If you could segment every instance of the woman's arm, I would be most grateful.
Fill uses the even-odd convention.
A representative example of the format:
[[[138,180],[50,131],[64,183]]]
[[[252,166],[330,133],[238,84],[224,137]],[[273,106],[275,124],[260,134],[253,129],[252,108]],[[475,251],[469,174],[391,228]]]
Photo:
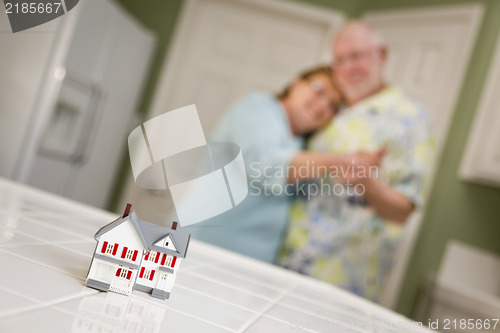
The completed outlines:
[[[301,151],[294,156],[290,164],[288,171],[288,182],[291,183],[300,180],[306,180],[327,176],[333,167],[337,166],[340,162],[338,157],[330,153]]]
[[[305,180],[327,176],[331,176],[338,179],[342,182],[349,182],[354,183],[359,182],[358,175],[371,174],[371,168],[379,166],[381,158],[385,155],[385,150],[383,149],[376,153],[368,153],[364,152],[339,155],[335,155],[331,153],[321,152],[313,152],[301,151],[295,155],[290,164],[290,171],[288,175],[288,181],[291,182],[298,180]]]

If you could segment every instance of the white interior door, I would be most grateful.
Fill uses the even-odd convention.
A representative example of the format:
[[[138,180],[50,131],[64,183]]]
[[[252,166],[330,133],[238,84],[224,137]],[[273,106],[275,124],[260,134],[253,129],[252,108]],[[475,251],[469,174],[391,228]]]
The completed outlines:
[[[424,9],[379,11],[365,13],[364,18],[381,33],[389,48],[389,54],[386,74],[389,81],[403,88],[406,93],[426,107],[432,118],[438,146],[438,154],[441,150],[452,118],[455,105],[482,16],[483,8],[481,4],[468,4]],[[416,213],[409,223],[397,263],[381,302],[388,307],[394,307],[420,224],[421,213]]]
[[[258,90],[277,92],[300,71],[310,66],[329,63],[331,36],[344,20],[339,12],[289,2],[272,0],[188,0],[184,6],[168,59],[165,63],[148,118],[187,105],[196,104],[205,134],[209,135],[224,110],[238,98],[251,91]],[[138,189],[129,176],[128,190],[122,198],[133,202],[136,209],[145,220],[163,221],[166,209],[157,209],[158,205],[164,207],[170,200],[167,193],[152,192]]]
[[[438,145],[443,145],[453,113],[457,96],[459,92],[482,16],[483,8],[481,4],[467,4],[469,5],[450,6],[427,9],[367,12],[363,17],[380,32],[389,47],[389,57],[386,72],[389,82],[398,84],[413,98],[426,107],[432,116]]]

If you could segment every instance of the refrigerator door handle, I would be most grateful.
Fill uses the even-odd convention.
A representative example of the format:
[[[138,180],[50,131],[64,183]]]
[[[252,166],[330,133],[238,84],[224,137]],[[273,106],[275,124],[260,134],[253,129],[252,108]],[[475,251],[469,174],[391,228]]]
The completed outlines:
[[[102,106],[105,94],[99,84],[92,84],[91,89],[91,96],[88,107],[85,113],[86,114],[84,127],[80,136],[71,162],[74,164],[82,165],[86,163],[90,152],[93,136],[97,130],[98,124],[99,126],[98,120],[101,114]]]
[[[100,84],[68,72],[66,68],[61,67],[56,70],[55,74],[57,83],[53,91],[54,100],[55,100],[50,120],[46,128],[39,147],[40,154],[51,158],[63,160],[71,164],[84,164],[88,158],[92,135],[96,132],[104,94]]]

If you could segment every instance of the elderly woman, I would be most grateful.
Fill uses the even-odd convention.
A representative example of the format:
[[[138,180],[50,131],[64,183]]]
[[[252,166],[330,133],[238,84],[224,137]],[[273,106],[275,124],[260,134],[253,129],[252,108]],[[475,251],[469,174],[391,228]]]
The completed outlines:
[[[286,228],[290,199],[294,192],[294,185],[298,180],[321,176],[316,169],[322,166],[330,166],[334,161],[329,153],[313,153],[303,151],[304,137],[328,123],[333,117],[342,101],[341,95],[334,85],[329,67],[319,67],[303,73],[276,96],[266,93],[252,93],[235,104],[223,116],[212,138],[215,141],[225,141],[237,143],[242,151],[249,183],[249,194],[243,202],[228,212],[196,225],[188,227],[195,238],[271,263],[275,261]]]

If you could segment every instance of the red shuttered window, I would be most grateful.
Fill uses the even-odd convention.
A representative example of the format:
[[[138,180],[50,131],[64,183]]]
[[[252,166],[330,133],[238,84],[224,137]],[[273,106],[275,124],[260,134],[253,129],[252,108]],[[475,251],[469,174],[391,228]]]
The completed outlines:
[[[124,247],[122,251],[121,258],[125,258],[126,254],[127,254],[128,248],[126,247]]]
[[[118,245],[117,243],[113,244],[111,244],[106,241],[104,241],[101,250],[102,253],[110,254],[115,255],[117,251],[118,247]]]

